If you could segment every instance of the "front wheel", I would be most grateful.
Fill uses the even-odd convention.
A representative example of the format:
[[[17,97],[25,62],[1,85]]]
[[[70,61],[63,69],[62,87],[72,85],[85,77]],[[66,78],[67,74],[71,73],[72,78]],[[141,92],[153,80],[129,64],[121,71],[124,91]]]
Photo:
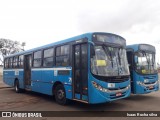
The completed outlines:
[[[60,84],[56,86],[55,91],[55,99],[58,104],[64,105],[68,103],[68,99],[66,97],[66,93],[63,85],[61,84]]]

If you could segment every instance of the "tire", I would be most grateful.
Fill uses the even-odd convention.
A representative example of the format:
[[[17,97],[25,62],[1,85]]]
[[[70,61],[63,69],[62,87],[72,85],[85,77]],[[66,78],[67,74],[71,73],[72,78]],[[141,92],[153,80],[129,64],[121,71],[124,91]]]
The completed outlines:
[[[17,79],[15,82],[14,89],[15,87],[15,92],[18,93],[22,92],[23,90],[19,88],[19,81]]]
[[[56,86],[55,90],[55,94],[53,95],[55,95],[55,99],[58,104],[62,105],[66,105],[67,104],[69,100],[66,98],[66,94],[64,86],[61,84],[60,84]]]

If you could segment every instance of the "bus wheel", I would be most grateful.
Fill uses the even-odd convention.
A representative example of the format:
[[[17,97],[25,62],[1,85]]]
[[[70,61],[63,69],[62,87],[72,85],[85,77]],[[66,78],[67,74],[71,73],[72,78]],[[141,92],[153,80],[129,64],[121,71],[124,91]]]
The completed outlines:
[[[55,91],[55,99],[58,104],[64,105],[68,103],[68,99],[66,97],[66,93],[63,85],[61,84],[60,84],[56,86]]]
[[[15,87],[15,92],[18,93],[22,92],[21,91],[20,87],[19,89],[19,83],[17,79],[15,82],[14,89]]]

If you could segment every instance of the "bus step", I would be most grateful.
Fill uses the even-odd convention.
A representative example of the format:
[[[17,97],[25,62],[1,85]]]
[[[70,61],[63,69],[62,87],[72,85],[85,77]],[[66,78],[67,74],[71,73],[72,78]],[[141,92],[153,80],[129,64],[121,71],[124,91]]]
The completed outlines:
[[[29,88],[25,88],[26,91],[31,91],[31,89]]]
[[[85,103],[88,103],[88,101],[81,100],[77,99],[73,99],[73,100]]]
[[[25,86],[25,90],[30,91],[31,91],[31,86]]]

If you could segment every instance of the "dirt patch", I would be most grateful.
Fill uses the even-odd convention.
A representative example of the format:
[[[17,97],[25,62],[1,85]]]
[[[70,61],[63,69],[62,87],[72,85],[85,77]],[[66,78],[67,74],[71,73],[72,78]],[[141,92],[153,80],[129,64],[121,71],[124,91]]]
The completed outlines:
[[[9,101],[5,101],[0,103],[0,110],[5,110],[13,108],[17,108],[25,106],[32,104],[34,104],[38,102],[39,100],[39,99],[33,96],[28,96],[26,97],[22,98],[24,99],[17,100],[13,99]]]
[[[23,96],[23,100],[20,96],[20,100],[19,98],[9,96],[5,99],[8,99],[3,101],[1,98],[0,105],[0,110],[7,110],[7,109],[11,110],[13,108],[17,108],[25,106],[32,104],[34,104],[38,102],[39,100],[39,99],[33,96],[30,96],[26,95],[28,96]],[[4,89],[3,90],[5,89],[3,88],[8,88],[10,87],[3,83],[3,79],[2,81],[3,76],[0,75],[0,90]]]

